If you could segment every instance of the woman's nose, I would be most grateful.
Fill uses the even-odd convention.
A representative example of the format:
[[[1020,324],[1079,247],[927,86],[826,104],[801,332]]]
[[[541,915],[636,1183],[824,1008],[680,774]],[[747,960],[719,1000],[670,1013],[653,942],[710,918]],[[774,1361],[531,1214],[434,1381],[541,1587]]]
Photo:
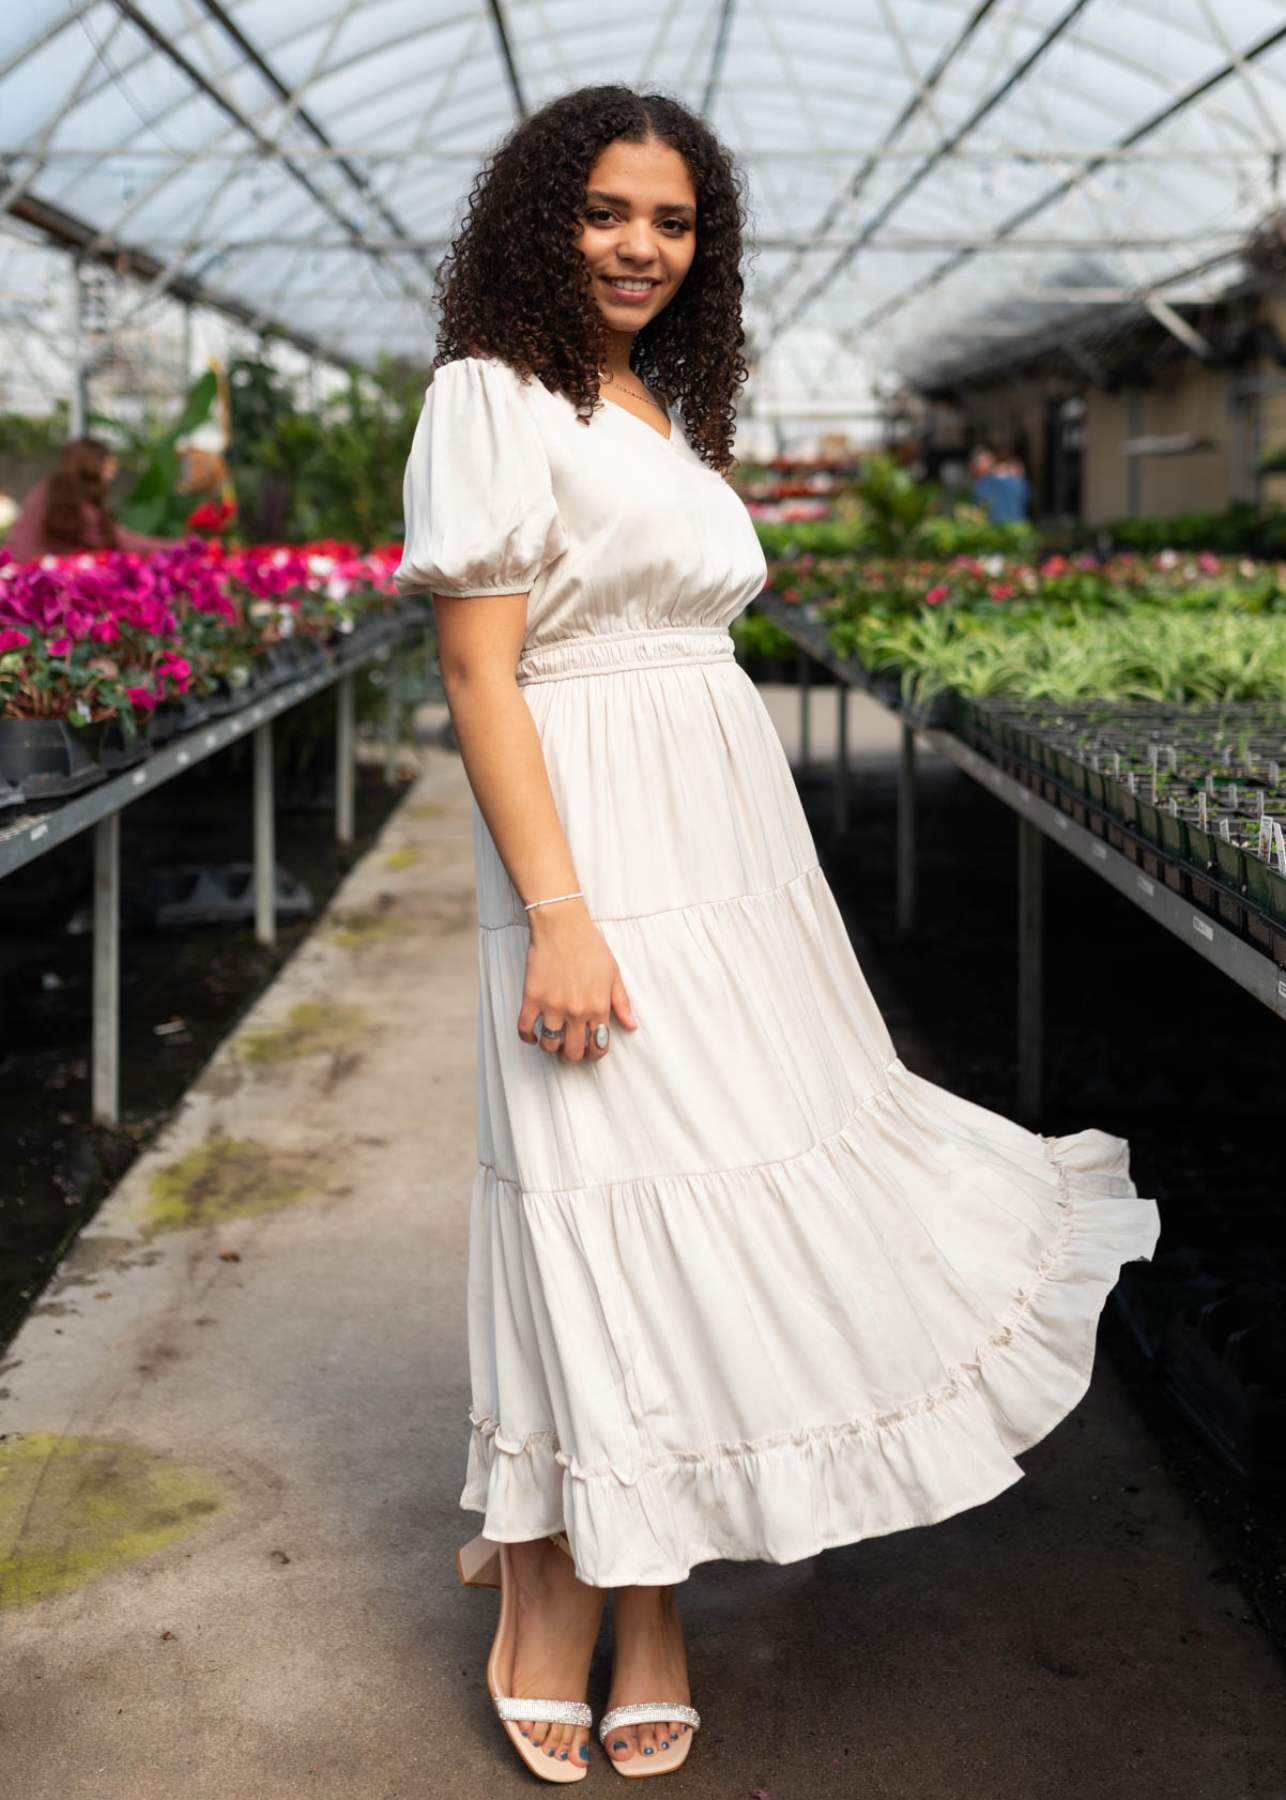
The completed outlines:
[[[653,251],[650,230],[645,220],[625,226],[618,244],[619,250],[634,261],[647,262],[652,259]]]

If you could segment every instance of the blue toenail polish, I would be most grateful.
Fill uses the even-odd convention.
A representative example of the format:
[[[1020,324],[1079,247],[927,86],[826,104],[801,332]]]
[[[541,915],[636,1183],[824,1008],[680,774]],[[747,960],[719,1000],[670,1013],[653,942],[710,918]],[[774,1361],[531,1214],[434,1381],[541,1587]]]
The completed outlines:
[[[555,1753],[554,1749],[550,1748],[546,1752],[549,1757],[554,1757]]]
[[[580,1746],[579,1753],[580,1757],[584,1760],[589,1760],[589,1754],[588,1747],[585,1743]]]
[[[527,1737],[530,1735],[525,1729],[521,1733],[522,1736]]]
[[[628,1748],[628,1742],[623,1740],[619,1740],[613,1743],[613,1750],[623,1750]]]
[[[560,1753],[560,1760],[568,1760],[568,1752],[565,1750]]]
[[[663,1750],[668,1747],[669,1741],[662,1739],[659,1747]]]
[[[645,1746],[643,1750],[644,1755],[654,1754],[652,1746]]]

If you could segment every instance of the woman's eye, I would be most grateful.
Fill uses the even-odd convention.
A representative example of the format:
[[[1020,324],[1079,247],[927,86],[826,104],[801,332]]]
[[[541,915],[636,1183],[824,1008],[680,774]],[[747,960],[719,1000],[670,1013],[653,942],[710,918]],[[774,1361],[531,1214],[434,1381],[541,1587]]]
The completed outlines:
[[[584,215],[587,220],[595,223],[610,222],[612,216],[609,210],[601,208],[587,210]]]
[[[676,232],[672,235],[681,235],[689,229],[688,221],[676,218],[672,218],[662,222],[668,226],[673,226],[677,228]]]

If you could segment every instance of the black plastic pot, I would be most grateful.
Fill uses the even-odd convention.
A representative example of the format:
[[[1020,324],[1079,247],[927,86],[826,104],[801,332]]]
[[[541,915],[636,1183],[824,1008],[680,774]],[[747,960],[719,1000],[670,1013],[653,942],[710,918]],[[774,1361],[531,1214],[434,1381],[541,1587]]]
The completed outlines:
[[[103,780],[104,771],[77,741],[67,720],[0,719],[0,780],[20,789],[27,801],[70,797]]]
[[[155,709],[151,716],[148,732],[149,745],[156,748],[189,731],[194,730],[209,716],[205,708],[189,694],[175,700],[165,701]]]

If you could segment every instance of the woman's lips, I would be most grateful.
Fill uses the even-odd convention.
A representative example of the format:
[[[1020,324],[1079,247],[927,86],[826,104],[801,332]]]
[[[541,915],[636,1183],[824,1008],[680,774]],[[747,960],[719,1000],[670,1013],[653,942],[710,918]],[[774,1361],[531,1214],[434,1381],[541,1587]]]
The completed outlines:
[[[652,297],[660,283],[654,283],[643,289],[631,289],[618,287],[609,277],[599,277],[614,299],[624,304],[645,303]]]

